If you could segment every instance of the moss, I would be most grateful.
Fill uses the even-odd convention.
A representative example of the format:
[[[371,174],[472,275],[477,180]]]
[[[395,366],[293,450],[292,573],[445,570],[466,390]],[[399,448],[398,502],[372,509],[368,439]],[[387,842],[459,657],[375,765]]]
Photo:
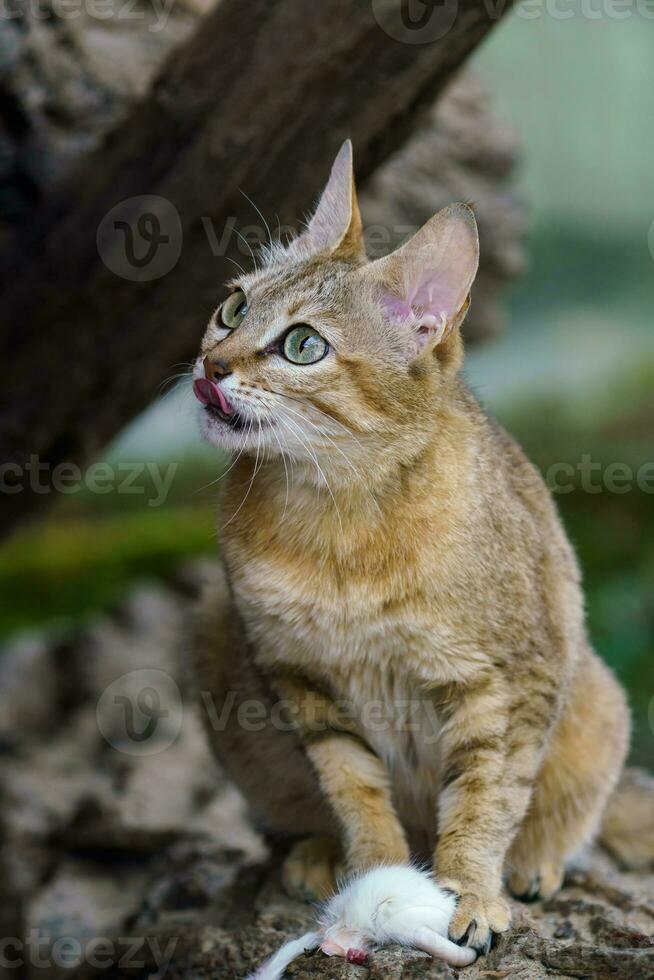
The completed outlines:
[[[101,517],[75,516],[53,519],[19,532],[0,551],[0,590],[3,600],[0,616],[0,633],[5,635],[16,630],[36,625],[77,621],[120,600],[137,579],[161,579],[171,574],[188,555],[216,551],[213,512],[210,508],[177,507],[166,509],[116,514]]]

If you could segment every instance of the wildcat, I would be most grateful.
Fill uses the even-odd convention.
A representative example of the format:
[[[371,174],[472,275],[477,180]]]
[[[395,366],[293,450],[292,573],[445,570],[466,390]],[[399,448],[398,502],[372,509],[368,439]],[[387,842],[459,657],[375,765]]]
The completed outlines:
[[[328,895],[337,871],[407,863],[411,854],[430,854],[439,884],[458,898],[449,937],[482,953],[511,920],[502,881],[523,898],[549,897],[560,887],[569,857],[599,833],[605,808],[618,782],[629,742],[629,717],[622,689],[588,644],[578,565],[542,478],[512,439],[485,414],[459,375],[463,354],[461,329],[478,263],[478,236],[473,211],[461,203],[442,210],[397,252],[371,263],[366,259],[349,142],[340,151],[317,209],[306,229],[288,245],[272,244],[261,267],[237,279],[208,326],[194,373],[205,439],[236,454],[223,486],[220,525],[222,568],[204,594],[194,646],[198,681],[225,722],[210,733],[219,758],[270,832],[297,837],[283,869],[287,887],[311,895]],[[653,855],[652,819],[639,816]],[[622,856],[630,858],[621,820]]]

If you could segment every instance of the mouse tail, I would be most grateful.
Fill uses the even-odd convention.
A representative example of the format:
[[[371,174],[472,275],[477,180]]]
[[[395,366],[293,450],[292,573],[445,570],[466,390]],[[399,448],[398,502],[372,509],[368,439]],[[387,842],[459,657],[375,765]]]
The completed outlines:
[[[322,937],[319,932],[309,932],[298,939],[289,941],[276,953],[245,979],[248,980],[281,980],[287,967],[298,957],[305,952],[315,950],[320,944]]]

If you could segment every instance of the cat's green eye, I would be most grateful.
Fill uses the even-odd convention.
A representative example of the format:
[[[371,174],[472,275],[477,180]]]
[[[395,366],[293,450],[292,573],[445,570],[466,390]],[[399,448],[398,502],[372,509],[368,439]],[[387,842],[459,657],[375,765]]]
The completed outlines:
[[[248,312],[248,306],[245,294],[239,290],[229,296],[224,302],[220,312],[221,320],[224,327],[231,330],[236,329],[244,320]]]
[[[327,353],[329,348],[327,343],[317,331],[308,325],[300,325],[293,328],[286,334],[283,347],[284,356],[292,363],[302,365],[312,364],[321,360]]]

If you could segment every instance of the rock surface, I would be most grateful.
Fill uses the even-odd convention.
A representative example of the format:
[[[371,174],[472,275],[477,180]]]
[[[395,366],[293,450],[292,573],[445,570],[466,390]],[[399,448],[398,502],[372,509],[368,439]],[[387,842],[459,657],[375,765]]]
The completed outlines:
[[[313,909],[285,897],[279,879],[280,851],[270,848],[250,822],[244,802],[217,769],[207,749],[186,666],[185,643],[191,599],[206,566],[199,563],[166,588],[141,587],[129,601],[76,636],[17,641],[1,655],[3,677],[12,680],[0,689],[0,732],[3,806],[0,811],[0,928],[2,937],[16,939],[20,945],[3,946],[0,973],[18,977],[11,965],[20,957],[26,978],[146,975],[156,970],[174,980],[241,978],[285,941],[306,931],[313,921]],[[489,955],[464,972],[466,977],[524,980],[571,977],[598,980],[646,980],[654,976],[654,874],[622,873],[605,854],[592,853],[585,868],[571,874],[562,892],[548,903],[514,904],[514,928]],[[412,980],[425,977],[453,978],[456,972],[415,952],[387,948],[358,967],[318,955],[302,957],[289,971],[290,977],[330,980]]]

